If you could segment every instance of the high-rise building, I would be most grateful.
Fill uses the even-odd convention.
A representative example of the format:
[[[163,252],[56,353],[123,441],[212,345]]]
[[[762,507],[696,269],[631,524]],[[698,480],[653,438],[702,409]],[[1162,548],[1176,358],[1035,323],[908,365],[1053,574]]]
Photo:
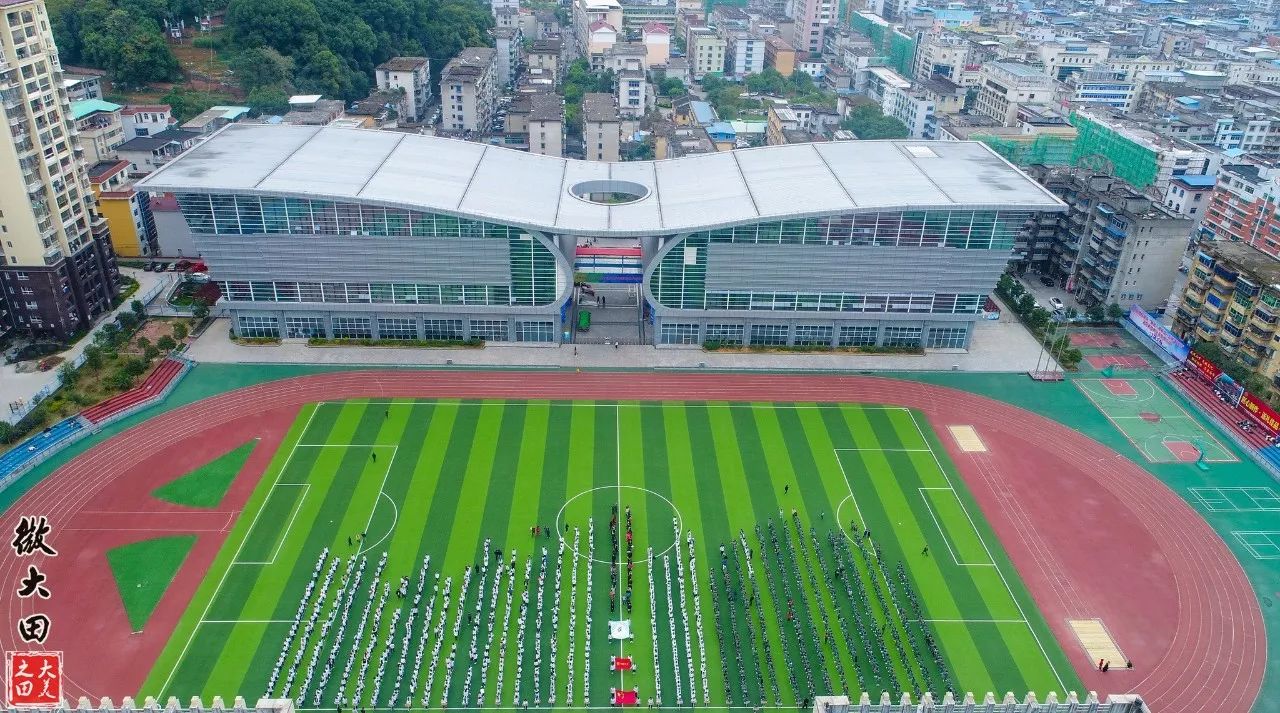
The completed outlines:
[[[1217,240],[1244,242],[1274,258],[1280,259],[1280,166],[1251,163],[1223,167],[1218,176],[1214,190],[1203,218],[1201,229],[1204,234]]]
[[[375,73],[378,88],[399,90],[403,93],[399,109],[401,118],[408,122],[418,123],[427,119],[426,110],[432,98],[432,89],[430,81],[430,60],[425,57],[395,57],[377,67]]]
[[[0,0],[0,118],[10,136],[0,143],[0,287],[0,331],[10,330],[63,340],[90,323],[94,317],[108,310],[117,289],[118,273],[105,222],[97,213],[56,49],[43,0]]]
[[[584,155],[588,160],[606,162],[616,162],[620,160],[620,135],[621,125],[615,97],[607,93],[587,93],[583,95],[582,110]]]

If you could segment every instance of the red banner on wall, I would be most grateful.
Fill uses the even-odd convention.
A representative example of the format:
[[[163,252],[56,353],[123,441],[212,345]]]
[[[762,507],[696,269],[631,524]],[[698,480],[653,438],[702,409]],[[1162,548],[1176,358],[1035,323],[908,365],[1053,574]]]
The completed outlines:
[[[1186,363],[1197,370],[1210,381],[1214,382],[1222,373],[1221,369],[1194,350],[1189,353]]]
[[[1280,414],[1273,409],[1259,398],[1246,391],[1241,396],[1239,405],[1270,430],[1273,437],[1280,432]]]

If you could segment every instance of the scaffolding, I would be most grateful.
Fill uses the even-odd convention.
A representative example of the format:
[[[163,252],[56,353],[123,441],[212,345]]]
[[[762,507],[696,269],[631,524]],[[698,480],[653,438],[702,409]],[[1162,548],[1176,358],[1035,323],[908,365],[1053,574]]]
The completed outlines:
[[[1045,134],[1036,136],[1027,135],[1014,137],[986,134],[973,134],[968,137],[983,143],[1015,165],[1025,167],[1032,165],[1061,166],[1073,165],[1075,138]]]
[[[917,41],[911,36],[891,26],[879,17],[867,12],[856,12],[851,15],[850,20],[851,29],[867,38],[878,53],[884,60],[883,64],[892,68],[906,79],[914,76],[914,65]]]
[[[888,50],[890,65],[903,77],[910,78],[914,76],[914,66],[916,50],[916,42],[914,38],[895,29],[890,36]]]
[[[1078,134],[1071,156],[1071,165],[1087,165],[1096,157],[1102,157],[1109,166],[1111,175],[1123,179],[1140,191],[1154,185],[1159,173],[1159,159],[1155,150],[1088,116],[1072,112],[1070,119]]]

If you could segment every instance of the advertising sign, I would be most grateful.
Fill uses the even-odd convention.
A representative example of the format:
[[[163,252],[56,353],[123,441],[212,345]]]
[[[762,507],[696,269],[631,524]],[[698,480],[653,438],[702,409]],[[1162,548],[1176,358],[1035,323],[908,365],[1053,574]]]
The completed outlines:
[[[1280,432],[1280,415],[1273,409],[1259,398],[1246,391],[1242,395],[1238,405],[1243,408],[1261,423],[1269,429],[1273,437]]]
[[[1167,353],[1179,361],[1185,361],[1188,357],[1189,349],[1188,345],[1157,321],[1156,318],[1135,303],[1129,310],[1129,319],[1135,326]]]

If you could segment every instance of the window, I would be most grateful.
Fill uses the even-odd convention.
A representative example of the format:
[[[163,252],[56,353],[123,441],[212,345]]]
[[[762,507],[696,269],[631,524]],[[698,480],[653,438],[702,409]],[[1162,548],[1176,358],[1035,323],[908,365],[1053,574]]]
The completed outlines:
[[[796,325],[795,330],[794,344],[798,346],[828,346],[832,343],[834,332],[834,327],[829,325]]]
[[[424,339],[433,340],[455,340],[464,338],[462,319],[426,319],[424,323]]]
[[[922,328],[918,327],[886,327],[884,331],[884,346],[904,347],[916,347],[920,346],[922,334]]]
[[[509,325],[506,320],[478,320],[472,319],[470,323],[470,337],[474,339],[481,339],[485,341],[509,341]]]
[[[554,326],[552,322],[548,321],[521,321],[516,323],[516,340],[522,342],[550,342],[554,341]]]
[[[295,338],[325,337],[324,319],[320,317],[286,317],[285,323],[286,337]]]
[[[275,316],[264,316],[238,315],[237,320],[237,332],[239,337],[256,338],[264,338],[279,337],[278,320]]]
[[[662,323],[660,333],[660,344],[698,344],[699,325],[687,323]]]
[[[928,342],[927,346],[931,348],[946,349],[963,349],[966,345],[968,329],[963,327],[956,328],[933,328],[929,330]]]
[[[841,326],[839,334],[838,346],[875,346],[878,335],[878,327],[873,325],[868,326]]]
[[[340,317],[334,316],[332,320],[332,333],[334,338],[347,339],[372,339],[371,322],[369,318],[359,317]]]
[[[786,345],[788,341],[789,325],[783,324],[754,324],[751,328],[751,335],[750,340],[751,344],[770,345]]]
[[[717,342],[723,345],[742,345],[744,337],[744,325],[738,324],[707,324],[706,329],[705,342]]]
[[[412,318],[378,318],[378,333],[380,339],[395,340],[409,340],[416,339],[418,335],[416,320]]]

